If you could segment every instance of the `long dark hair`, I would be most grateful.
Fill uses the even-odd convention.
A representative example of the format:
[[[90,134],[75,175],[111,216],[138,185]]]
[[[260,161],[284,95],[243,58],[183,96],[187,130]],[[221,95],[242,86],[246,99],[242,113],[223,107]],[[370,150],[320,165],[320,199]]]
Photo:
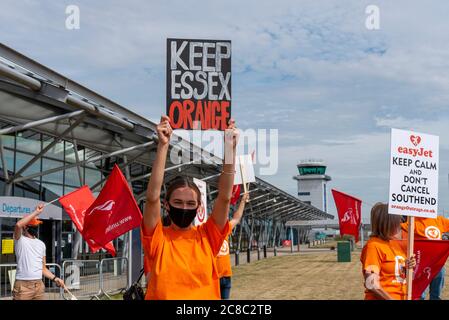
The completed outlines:
[[[180,188],[188,187],[194,190],[197,195],[197,198],[198,204],[201,204],[201,193],[198,187],[197,186],[190,177],[184,176],[176,176],[169,184],[166,191],[165,196],[165,200],[168,202],[173,191]]]

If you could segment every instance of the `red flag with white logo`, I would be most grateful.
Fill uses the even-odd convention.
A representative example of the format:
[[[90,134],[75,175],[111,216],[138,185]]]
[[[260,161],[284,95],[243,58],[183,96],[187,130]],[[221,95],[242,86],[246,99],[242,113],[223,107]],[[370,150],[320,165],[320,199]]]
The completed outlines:
[[[68,214],[78,230],[88,244],[90,248],[93,253],[97,252],[102,247],[93,240],[86,237],[83,233],[85,212],[95,200],[95,199],[91,191],[87,185],[86,185],[74,191],[59,198],[58,200]],[[116,256],[116,252],[112,242],[108,242],[104,247],[112,256]]]
[[[85,233],[87,237],[102,245],[141,225],[142,215],[138,206],[135,200],[131,189],[121,171],[117,165],[115,165],[105,185],[96,199],[86,211],[85,222]]]
[[[240,184],[238,185],[234,185],[232,189],[232,194],[230,202],[231,205],[235,205],[238,201],[240,197],[241,190],[241,186]]]
[[[416,300],[420,299],[421,295],[433,279],[442,268],[446,262],[446,261],[449,256],[449,241],[443,240],[414,240],[414,252],[416,256],[416,266],[414,272],[412,291],[412,299]]]
[[[352,235],[355,237],[355,241],[357,242],[359,237],[359,232],[361,221],[361,205],[362,201],[350,195],[341,192],[334,189],[332,189],[332,192],[337,209],[338,215],[339,217],[340,235],[345,235],[343,234]]]

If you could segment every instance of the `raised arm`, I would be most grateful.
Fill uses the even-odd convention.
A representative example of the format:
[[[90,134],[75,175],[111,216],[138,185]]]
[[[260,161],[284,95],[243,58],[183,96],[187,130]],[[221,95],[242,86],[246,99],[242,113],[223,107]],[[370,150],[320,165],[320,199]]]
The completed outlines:
[[[156,157],[152,167],[152,171],[147,189],[146,197],[146,201],[143,218],[144,229],[144,233],[151,234],[159,221],[160,221],[160,209],[161,205],[160,201],[160,197],[164,176],[166,160],[169,147],[169,143],[172,133],[172,129],[170,125],[170,119],[166,116],[162,116],[160,122],[157,127],[157,132],[159,140],[158,144]]]
[[[221,231],[227,222],[230,205],[230,200],[232,196],[232,189],[234,181],[235,169],[236,146],[238,141],[239,133],[235,126],[235,122],[231,118],[228,129],[225,130],[224,137],[224,155],[223,170],[219,178],[218,193],[211,216]]]
[[[41,202],[35,209],[32,213],[24,217],[17,222],[15,226],[14,233],[14,239],[17,240],[21,237],[22,233],[22,229],[31,221],[39,215],[43,210],[44,206]]]
[[[239,224],[242,217],[247,199],[249,199],[249,195],[248,193],[244,193],[240,202],[237,210],[234,212],[233,217],[230,221],[231,227],[233,228],[238,224]]]

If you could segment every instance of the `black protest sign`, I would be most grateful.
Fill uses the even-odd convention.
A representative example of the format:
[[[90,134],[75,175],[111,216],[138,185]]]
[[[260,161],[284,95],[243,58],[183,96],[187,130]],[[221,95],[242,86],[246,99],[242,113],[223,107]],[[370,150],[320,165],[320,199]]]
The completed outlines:
[[[167,39],[167,98],[166,113],[170,117],[172,128],[179,129],[226,130],[231,114],[231,41],[219,40]]]

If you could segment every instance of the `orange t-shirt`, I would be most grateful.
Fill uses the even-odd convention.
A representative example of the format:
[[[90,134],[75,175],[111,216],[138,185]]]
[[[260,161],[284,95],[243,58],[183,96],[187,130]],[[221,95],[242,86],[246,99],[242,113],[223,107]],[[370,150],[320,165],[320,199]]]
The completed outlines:
[[[379,274],[379,281],[381,286],[393,299],[400,300],[406,300],[407,296],[406,287],[405,261],[406,257],[406,241],[395,240],[385,241],[376,237],[371,237],[363,248],[360,260],[362,263],[362,273],[371,272]],[[376,295],[367,289],[365,292],[365,300],[375,300],[379,299]]]
[[[449,231],[449,219],[445,218],[441,216],[437,216],[437,218],[427,218],[415,217],[415,228],[414,226],[415,239],[441,240],[442,240],[442,234]],[[406,222],[401,224],[402,230],[407,233],[408,230],[408,222]]]
[[[232,275],[231,262],[230,252],[229,241],[229,237],[232,232],[232,228],[230,228],[229,232],[221,247],[220,251],[217,256],[216,261],[218,272],[218,274],[219,278],[226,277],[231,277]]]
[[[217,300],[221,298],[215,257],[218,253],[229,230],[229,221],[225,226],[221,233],[213,219],[208,219],[207,222],[197,227],[193,227],[186,231],[176,231],[171,226],[165,227],[159,222],[155,228],[152,235],[145,235],[142,230],[142,245],[151,265],[151,276],[147,288],[145,299],[150,300],[185,300],[210,299]]]

